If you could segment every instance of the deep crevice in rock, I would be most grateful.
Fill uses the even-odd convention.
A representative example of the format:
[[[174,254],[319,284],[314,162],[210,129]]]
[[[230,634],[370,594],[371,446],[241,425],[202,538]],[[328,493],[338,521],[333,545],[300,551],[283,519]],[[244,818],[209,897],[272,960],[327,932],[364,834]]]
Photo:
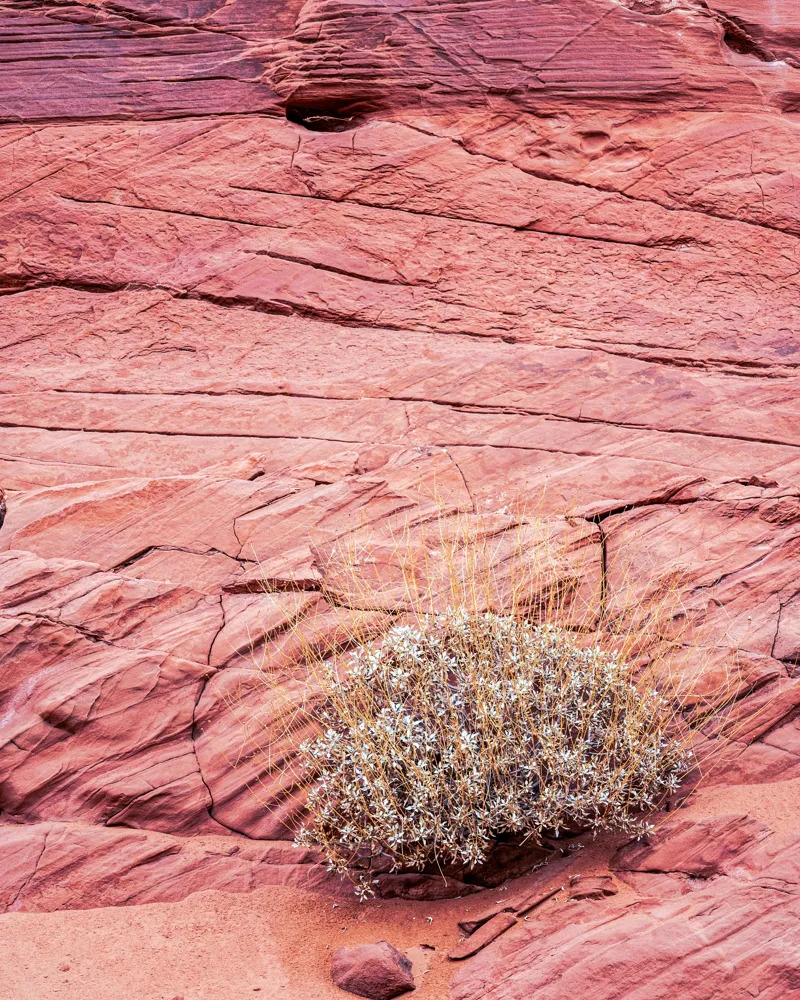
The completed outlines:
[[[759,45],[755,41],[738,21],[728,15],[724,15],[724,32],[722,40],[726,47],[736,54],[754,57],[760,61],[769,63],[777,61],[773,54]]]
[[[297,105],[286,105],[286,119],[291,122],[311,131],[324,132],[342,132],[354,129],[364,123],[364,116],[356,114],[348,114],[345,110],[314,108]]]

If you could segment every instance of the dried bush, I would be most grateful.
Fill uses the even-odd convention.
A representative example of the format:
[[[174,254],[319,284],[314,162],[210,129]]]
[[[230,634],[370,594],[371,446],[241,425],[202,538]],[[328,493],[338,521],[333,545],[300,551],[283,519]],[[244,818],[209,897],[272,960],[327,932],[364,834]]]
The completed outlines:
[[[388,856],[394,868],[421,869],[429,863],[477,865],[485,861],[488,847],[498,833],[526,834],[534,840],[576,827],[639,832],[643,813],[677,787],[690,762],[687,747],[674,735],[674,713],[669,701],[652,688],[640,690],[626,661],[593,645],[582,648],[565,629],[492,613],[472,614],[463,608],[421,618],[417,626],[394,626],[379,646],[354,653],[344,677],[331,666],[325,679],[327,698],[321,717],[326,729],[317,739],[305,741],[299,749],[316,783],[310,797],[311,820],[298,837],[299,843],[322,846],[333,868],[345,873],[368,856]]]
[[[418,517],[414,512],[382,535],[367,527],[315,545],[314,562],[326,615],[301,616],[292,627],[307,681],[307,695],[301,707],[289,706],[285,730],[266,733],[257,724],[248,731],[248,755],[263,762],[265,774],[282,771],[286,787],[309,789],[306,817],[296,842],[323,850],[332,869],[356,878],[360,896],[372,892],[371,871],[470,868],[483,864],[497,838],[507,834],[532,844],[575,830],[643,831],[648,818],[693,764],[695,735],[726,696],[727,674],[712,693],[696,694],[705,667],[687,640],[685,617],[677,600],[682,582],[667,575],[644,602],[640,578],[617,590],[612,611],[606,593],[602,542],[597,526],[577,518],[536,519],[505,513],[481,515],[468,513]],[[338,616],[344,631],[333,643],[320,641],[328,615]],[[271,661],[266,654],[259,668],[271,693],[275,693]],[[284,747],[300,744],[297,759],[286,758]],[[375,637],[376,615],[383,635]]]

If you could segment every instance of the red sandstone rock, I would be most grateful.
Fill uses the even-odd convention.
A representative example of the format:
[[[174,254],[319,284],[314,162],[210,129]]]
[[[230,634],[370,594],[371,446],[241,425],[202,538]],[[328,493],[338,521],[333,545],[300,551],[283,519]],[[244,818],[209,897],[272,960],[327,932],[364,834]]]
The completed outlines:
[[[4,212],[0,250],[0,479],[9,511],[0,538],[0,820],[3,905],[28,911],[178,899],[201,888],[242,889],[279,882],[339,892],[288,844],[305,799],[285,768],[300,730],[263,752],[261,727],[284,734],[286,718],[309,693],[302,643],[338,654],[355,625],[375,636],[387,615],[329,606],[300,637],[292,624],[324,584],[339,603],[353,596],[324,562],[330,547],[368,522],[378,532],[435,494],[450,512],[501,511],[520,496],[567,545],[563,574],[580,574],[584,605],[620,611],[680,576],[684,606],[701,619],[700,645],[679,662],[695,712],[723,710],[705,731],[718,756],[702,788],[740,799],[712,813],[687,808],[660,826],[651,843],[616,855],[624,891],[557,908],[550,877],[520,894],[538,905],[457,973],[454,997],[558,1000],[588,989],[599,997],[782,998],[796,994],[796,844],[785,828],[769,837],[752,801],[776,789],[786,829],[797,827],[795,781],[800,772],[797,561],[800,550],[800,399],[797,289],[800,186],[797,179],[800,39],[792,0],[729,0],[718,8],[691,0],[556,0],[546,3],[352,3],[232,0],[0,4],[0,186]],[[410,900],[468,893],[476,887],[426,876],[381,875],[381,893]],[[248,665],[252,647],[272,684],[269,698]]]
[[[763,995],[772,999],[797,995],[797,949],[791,933],[800,905],[796,895],[723,881],[686,896],[662,902],[652,899],[625,905],[612,902],[584,903],[580,911],[570,905],[556,916],[551,913],[534,925],[531,921],[508,932],[457,972],[452,985],[453,1000],[522,1000],[533,995],[544,1000],[560,1000],[586,989],[602,1000],[674,993],[677,987],[689,1000],[709,1000],[718,995],[745,1000],[757,983]]]
[[[607,875],[582,877],[569,887],[568,897],[570,900],[599,899],[616,894],[618,889],[612,876]]]
[[[800,597],[794,596],[785,604],[781,606],[773,653],[776,658],[795,667],[800,666]]]
[[[514,912],[516,908],[512,899],[507,901],[497,902],[486,910],[470,918],[459,921],[459,928],[467,937],[473,934],[479,928],[496,917],[501,914]]]
[[[748,848],[765,838],[770,832],[767,826],[744,815],[712,816],[698,821],[680,816],[659,826],[644,845],[635,841],[618,851],[612,861],[612,867],[622,870],[641,871],[679,872],[707,879],[725,870]]]
[[[416,988],[409,959],[386,941],[379,941],[373,944],[363,945],[352,948],[339,948],[333,956],[332,969],[332,979],[339,988],[353,994],[373,1000],[389,1000]]]
[[[418,92],[435,91],[424,103],[448,107],[472,106],[494,90],[522,110],[586,101],[693,106],[709,103],[718,108],[762,103],[755,82],[764,71],[754,59],[750,77],[736,68],[721,42],[723,17],[695,4],[666,4],[650,11],[634,2],[609,6],[601,0],[579,0],[538,7],[533,11],[501,0],[451,11],[433,3],[422,3],[409,18],[400,3],[390,5],[368,18],[357,4],[343,10],[323,0],[304,7],[292,37],[281,45],[273,76],[276,88],[292,102],[310,107],[353,106],[367,110],[422,103]],[[791,73],[782,76],[793,94]],[[380,47],[379,40],[389,38],[392,43]],[[619,54],[620,60],[611,61],[611,52]]]
[[[11,74],[4,74],[2,87],[3,121],[61,118],[76,119],[99,117],[133,118],[193,114],[198,115],[276,109],[277,97],[260,79],[260,62],[248,56],[246,44],[234,35],[211,30],[177,31],[168,25],[182,23],[180,3],[171,16],[160,9],[151,11],[152,23],[139,20],[134,4],[129,17],[124,10],[107,12],[102,4],[89,3],[51,8],[14,10],[13,4],[0,12],[4,50],[15,53],[22,64],[15,81]],[[155,71],[146,72],[147,63],[155,63]]]
[[[484,923],[465,940],[451,950],[448,957],[452,960],[462,960],[476,954],[510,928],[517,923],[515,914],[508,912],[501,912],[492,917]]]
[[[310,851],[268,841],[236,843],[231,837],[178,837],[146,831],[66,823],[47,823],[0,826],[0,856],[4,870],[1,905],[3,912],[76,909],[178,900],[195,891],[219,888],[229,892],[245,892],[267,885],[288,885],[303,889],[324,886],[327,893],[349,893],[346,888],[326,874]]]
[[[475,915],[460,921],[458,926],[468,937],[485,924],[499,915],[507,913],[513,913],[520,917],[524,917],[563,890],[565,886],[557,885],[545,889],[540,886],[532,892],[528,890],[505,897],[501,900],[496,900],[494,904],[485,910]],[[553,878],[553,866],[548,865],[546,871],[547,878]]]

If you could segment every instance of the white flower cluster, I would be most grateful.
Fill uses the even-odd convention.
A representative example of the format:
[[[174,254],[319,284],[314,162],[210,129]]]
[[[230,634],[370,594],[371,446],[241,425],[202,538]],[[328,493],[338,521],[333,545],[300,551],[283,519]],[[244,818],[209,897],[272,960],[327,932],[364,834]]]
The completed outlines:
[[[458,609],[420,619],[418,627],[395,626],[378,647],[354,653],[344,680],[332,667],[323,682],[327,692],[320,736],[301,745],[300,752],[314,785],[310,797],[310,821],[298,836],[298,843],[323,847],[333,869],[346,872],[380,856],[386,867],[420,870],[430,863],[476,865],[484,861],[494,836],[516,832],[536,839],[575,827],[638,831],[642,814],[677,786],[690,763],[689,751],[671,735],[672,707],[656,690],[640,690],[627,663],[597,647],[581,648],[570,634],[558,628],[489,613],[477,615]]]

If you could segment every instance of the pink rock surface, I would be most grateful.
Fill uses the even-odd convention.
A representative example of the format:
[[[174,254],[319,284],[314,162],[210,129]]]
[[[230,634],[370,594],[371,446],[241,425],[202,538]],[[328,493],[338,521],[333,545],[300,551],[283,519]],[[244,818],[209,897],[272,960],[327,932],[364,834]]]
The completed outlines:
[[[324,559],[334,546],[367,530],[386,540],[398,519],[441,505],[453,518],[486,512],[502,529],[509,502],[524,499],[565,553],[559,573],[580,579],[582,608],[618,610],[679,580],[683,604],[703,620],[699,652],[681,662],[693,710],[720,709],[704,732],[723,752],[689,804],[660,825],[649,846],[610,845],[594,867],[569,871],[601,880],[616,849],[619,894],[572,900],[564,912],[533,875],[523,894],[544,902],[458,970],[454,998],[618,996],[785,997],[800,993],[793,947],[798,875],[792,856],[800,765],[800,345],[798,341],[800,30],[793,0],[581,0],[389,3],[223,0],[0,2],[0,353],[0,480],[8,510],[0,542],[0,891],[4,908],[35,911],[176,901],[205,887],[239,891],[275,885],[341,891],[289,846],[305,794],[287,770],[299,732],[264,747],[310,693],[302,644],[339,654],[356,628],[377,636],[398,604],[398,583],[381,564],[360,602]],[[432,876],[384,875],[386,903],[412,919],[424,899],[448,894]],[[419,981],[420,997],[447,995],[443,971]],[[321,610],[310,633],[292,631],[306,608]],[[334,988],[317,980],[296,989],[297,1000]],[[253,655],[270,678],[269,696],[249,665]],[[478,909],[502,913],[498,895]]]
[[[618,851],[612,862],[612,867],[625,871],[679,872],[705,879],[720,873],[745,850],[769,834],[769,827],[744,815],[711,816],[704,820],[691,820],[679,817],[658,827],[655,833],[649,836],[646,844],[634,842]]]
[[[235,843],[231,837],[181,837],[129,829],[51,822],[38,824],[0,826],[0,853],[4,869],[4,912],[71,910],[177,900],[194,891],[220,889],[230,892],[247,892],[268,885],[286,885],[310,890],[329,880],[311,852],[278,842]]]
[[[692,1000],[704,1000],[721,995],[744,1000],[754,988],[773,999],[798,995],[797,965],[798,953],[790,931],[797,918],[799,901],[793,894],[776,898],[776,892],[753,886],[715,885],[669,901],[645,900],[625,906],[609,902],[595,905],[601,908],[580,919],[570,919],[568,910],[550,925],[522,926],[508,932],[456,973],[451,994],[458,1000],[477,998],[517,1000],[534,995],[545,1000],[567,996],[568,992],[588,988],[599,998],[671,995],[676,989]]]
[[[449,958],[453,960],[462,960],[476,954],[510,928],[516,924],[516,917],[513,913],[501,912],[491,917],[484,923],[465,940],[457,945],[449,954]]]

